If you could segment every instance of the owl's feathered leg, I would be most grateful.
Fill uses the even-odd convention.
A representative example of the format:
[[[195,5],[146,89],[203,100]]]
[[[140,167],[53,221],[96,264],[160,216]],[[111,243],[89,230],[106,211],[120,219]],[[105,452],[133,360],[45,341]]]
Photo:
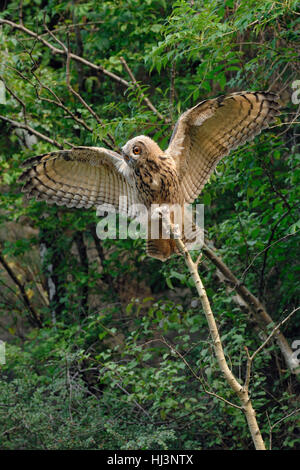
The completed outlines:
[[[148,220],[148,238],[146,244],[146,251],[149,256],[158,259],[162,261],[166,261],[171,255],[175,253],[179,253],[175,241],[171,239],[167,232],[168,228],[166,219],[163,219],[164,207],[160,207],[155,209],[151,216]]]
[[[147,254],[151,257],[158,259],[162,261],[166,261],[172,254],[179,254],[179,251],[174,240],[170,239],[148,239],[146,244],[146,248]]]
[[[151,231],[151,225],[153,222],[153,218],[148,221],[148,234],[151,234],[147,240],[146,249],[149,256],[165,261],[173,254],[181,254],[173,238],[171,238],[170,229],[168,229],[169,223],[174,224],[174,212],[169,213],[170,219],[163,217],[167,215],[163,206],[158,209],[156,215],[155,213],[156,223],[158,221],[156,237],[153,237],[153,233]],[[189,212],[184,209],[184,207],[179,208],[181,215],[180,220],[182,221],[177,227],[179,231],[176,236],[181,238],[184,244],[188,246],[198,241],[201,243],[193,249],[201,248],[202,233],[200,228],[196,226]],[[173,227],[173,230],[176,226],[176,223]]]

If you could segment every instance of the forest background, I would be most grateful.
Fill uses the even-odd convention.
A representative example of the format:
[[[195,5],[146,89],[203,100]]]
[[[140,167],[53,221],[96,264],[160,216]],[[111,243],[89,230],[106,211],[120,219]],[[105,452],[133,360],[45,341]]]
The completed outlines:
[[[95,1],[14,0],[1,2],[0,22],[0,339],[5,341],[5,363],[0,365],[0,449],[253,449],[253,445],[242,411],[227,402],[236,401],[218,369],[206,321],[183,257],[174,257],[164,263],[146,256],[143,240],[98,240],[96,233],[97,218],[94,210],[86,211],[63,208],[24,198],[18,178],[21,164],[27,157],[75,145],[95,145],[118,149],[132,136],[146,133],[165,149],[179,114],[204,99],[243,90],[268,90],[280,94],[283,113],[268,130],[224,159],[196,202],[205,204],[205,232],[208,251],[204,252],[199,268],[215,315],[230,367],[241,381],[245,374],[247,351],[255,351],[281,321],[290,316],[281,329],[281,343],[275,333],[255,358],[252,370],[251,396],[257,419],[268,449],[299,449],[299,381],[289,359],[296,356],[300,341],[299,290],[299,105],[300,101],[299,42],[300,14],[297,1],[248,0],[178,1],[153,0]],[[253,296],[250,302],[241,285]]]

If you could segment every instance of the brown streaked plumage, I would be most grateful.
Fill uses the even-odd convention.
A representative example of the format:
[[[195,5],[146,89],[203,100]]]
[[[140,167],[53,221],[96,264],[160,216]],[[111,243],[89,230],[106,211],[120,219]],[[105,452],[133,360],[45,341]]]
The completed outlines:
[[[111,204],[121,211],[126,212],[129,205],[142,203],[148,208],[153,204],[177,204],[183,207],[183,203],[192,203],[201,191],[221,159],[233,149],[252,139],[271,123],[279,113],[279,100],[275,94],[267,92],[258,92],[252,93],[240,92],[210,100],[206,100],[185,112],[179,119],[174,129],[169,146],[166,151],[162,151],[154,141],[146,136],[138,136],[128,141],[122,149],[122,155],[100,147],[76,147],[70,150],[59,151],[31,158],[24,163],[27,168],[19,179],[24,182],[23,190],[28,196],[69,207],[88,208],[102,204]],[[163,261],[177,251],[174,240],[154,239],[149,238],[147,245],[148,254]],[[119,207],[119,196],[128,197],[127,207]]]

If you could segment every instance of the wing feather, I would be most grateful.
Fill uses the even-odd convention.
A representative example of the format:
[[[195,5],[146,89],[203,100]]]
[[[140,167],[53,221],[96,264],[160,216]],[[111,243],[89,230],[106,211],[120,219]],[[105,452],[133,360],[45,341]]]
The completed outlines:
[[[187,203],[191,203],[198,196],[219,162],[224,157],[232,150],[252,139],[271,123],[279,113],[279,101],[276,94],[268,92],[256,92],[252,93],[240,92],[210,100],[203,101],[183,114],[179,119],[175,127],[166,155],[171,157],[175,160],[183,193]]]
[[[53,152],[38,156],[32,157],[25,161],[22,166],[27,168],[18,179],[24,183],[22,190],[29,198],[34,196],[38,200],[44,200],[51,204],[63,205],[70,208],[85,208],[96,207],[102,204],[111,204],[119,211],[119,197],[124,195],[127,199],[127,207],[137,202],[137,196],[133,178],[126,163],[120,155],[104,148],[92,147],[74,147],[73,149]]]

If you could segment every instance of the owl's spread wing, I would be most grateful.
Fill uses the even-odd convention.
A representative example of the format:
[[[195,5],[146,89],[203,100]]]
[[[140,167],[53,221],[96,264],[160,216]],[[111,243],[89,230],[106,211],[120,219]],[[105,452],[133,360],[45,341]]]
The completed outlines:
[[[21,165],[27,168],[19,178],[24,184],[22,191],[26,193],[28,197],[34,197],[38,200],[42,200],[71,208],[88,208],[106,204],[112,205],[121,212],[127,212],[125,205],[129,206],[136,203],[136,191],[131,179],[130,169],[124,160],[119,154],[104,148],[92,147],[75,147],[70,150],[57,151],[30,158]],[[121,207],[119,207],[119,199],[121,195]]]
[[[178,172],[186,202],[190,203],[197,197],[222,157],[226,156],[231,150],[252,139],[264,128],[268,127],[269,123],[279,114],[279,103],[277,95],[267,92],[241,92],[209,100],[203,101],[183,114],[179,119],[176,125],[166,154],[175,160]]]

